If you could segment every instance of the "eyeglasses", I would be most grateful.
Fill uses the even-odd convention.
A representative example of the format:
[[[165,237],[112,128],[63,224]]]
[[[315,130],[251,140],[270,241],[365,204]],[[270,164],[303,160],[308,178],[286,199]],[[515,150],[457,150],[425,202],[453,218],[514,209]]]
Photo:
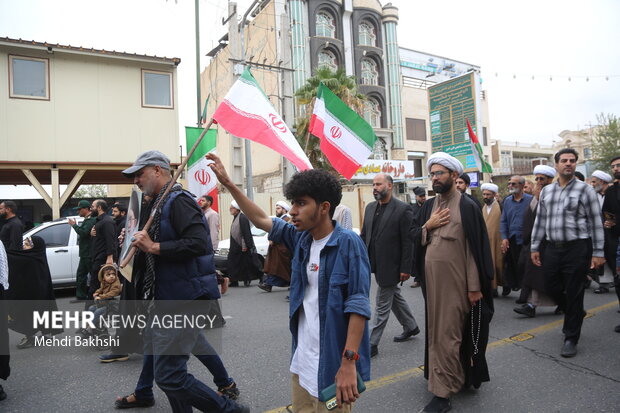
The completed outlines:
[[[428,175],[429,178],[438,177],[440,177],[448,172],[444,171],[436,171],[434,172],[430,172]]]

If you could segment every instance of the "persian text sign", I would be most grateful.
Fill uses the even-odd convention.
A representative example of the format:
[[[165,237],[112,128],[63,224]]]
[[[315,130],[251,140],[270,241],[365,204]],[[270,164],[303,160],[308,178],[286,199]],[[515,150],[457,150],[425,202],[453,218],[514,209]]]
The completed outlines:
[[[465,119],[469,119],[473,129],[477,131],[476,122],[477,118],[475,76],[473,72],[438,84],[428,88],[432,152],[442,151],[448,153],[461,161],[466,171],[477,170]]]
[[[350,180],[371,180],[379,173],[385,173],[390,175],[395,180],[411,179],[415,177],[413,161],[395,160],[367,160],[358,170]]]

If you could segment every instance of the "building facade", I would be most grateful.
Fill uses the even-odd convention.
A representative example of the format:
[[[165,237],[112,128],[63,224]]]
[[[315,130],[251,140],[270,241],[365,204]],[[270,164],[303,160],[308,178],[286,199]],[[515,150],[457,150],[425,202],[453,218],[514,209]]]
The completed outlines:
[[[180,59],[149,56],[5,38],[0,38],[0,184],[9,185],[29,184],[34,186],[51,209],[53,218],[59,218],[61,208],[81,184],[101,184],[128,183],[120,171],[133,163],[137,155],[146,150],[156,148],[178,163],[180,156],[179,146],[176,71]],[[52,185],[50,194],[41,185]],[[61,193],[61,185],[68,185]]]

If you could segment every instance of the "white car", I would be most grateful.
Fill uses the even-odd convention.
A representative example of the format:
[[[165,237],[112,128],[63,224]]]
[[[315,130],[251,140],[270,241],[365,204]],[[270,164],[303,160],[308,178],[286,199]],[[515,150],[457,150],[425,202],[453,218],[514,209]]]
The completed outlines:
[[[76,273],[79,263],[79,247],[77,243],[78,236],[74,230],[69,226],[67,218],[62,218],[53,221],[44,223],[26,232],[23,236],[24,240],[28,237],[37,236],[41,237],[46,243],[46,252],[53,285],[56,287],[61,286],[71,286],[76,284]],[[72,218],[76,219],[78,225],[84,219],[78,216]]]
[[[214,258],[214,262],[217,270],[224,274],[227,274],[227,263],[230,244],[230,239],[226,239],[218,242],[218,248],[215,252]],[[251,226],[251,230],[256,250],[263,258],[267,255],[269,246],[268,233],[252,225]]]

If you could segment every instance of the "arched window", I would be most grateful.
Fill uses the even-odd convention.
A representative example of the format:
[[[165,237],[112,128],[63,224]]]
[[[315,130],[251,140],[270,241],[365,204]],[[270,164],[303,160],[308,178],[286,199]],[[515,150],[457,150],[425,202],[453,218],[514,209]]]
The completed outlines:
[[[365,85],[379,85],[379,74],[376,62],[371,59],[365,58],[361,60],[361,83]]]
[[[375,99],[371,98],[365,102],[364,107],[364,119],[374,128],[381,128],[381,110],[380,105]]]
[[[325,67],[330,69],[335,72],[338,68],[338,62],[336,56],[331,51],[327,50],[322,50],[318,55],[318,68]]]
[[[382,138],[378,137],[375,142],[372,152],[371,157],[371,159],[378,160],[384,160],[388,159],[387,148],[387,146],[385,142]]]
[[[359,26],[359,41],[360,45],[371,46],[376,46],[376,33],[375,29],[373,25],[367,21],[363,21]]]
[[[335,38],[336,36],[336,28],[333,16],[326,12],[319,12],[316,16],[316,36]]]

